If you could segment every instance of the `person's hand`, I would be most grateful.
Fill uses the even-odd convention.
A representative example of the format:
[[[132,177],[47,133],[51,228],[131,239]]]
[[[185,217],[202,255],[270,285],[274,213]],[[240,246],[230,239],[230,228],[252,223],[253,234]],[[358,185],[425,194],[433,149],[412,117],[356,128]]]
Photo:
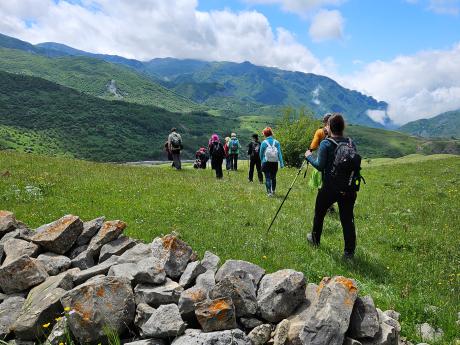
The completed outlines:
[[[311,150],[307,150],[305,153],[305,158],[307,158],[312,155],[312,154]]]

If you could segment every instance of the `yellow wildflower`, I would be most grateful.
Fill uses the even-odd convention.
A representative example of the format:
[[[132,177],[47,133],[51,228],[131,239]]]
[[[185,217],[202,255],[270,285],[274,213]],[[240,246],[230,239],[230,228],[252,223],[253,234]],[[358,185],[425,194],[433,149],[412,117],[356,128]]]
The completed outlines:
[[[267,256],[264,255],[262,258],[265,259],[267,259]]]
[[[51,323],[47,323],[42,325],[44,329],[45,328],[48,328],[49,327]]]
[[[64,310],[65,311],[67,312],[71,310],[71,308],[69,307],[65,307]]]
[[[62,342],[60,343],[58,344],[60,345],[64,345],[66,344]]]
[[[56,321],[60,321],[62,318],[63,317],[59,317],[55,318]]]

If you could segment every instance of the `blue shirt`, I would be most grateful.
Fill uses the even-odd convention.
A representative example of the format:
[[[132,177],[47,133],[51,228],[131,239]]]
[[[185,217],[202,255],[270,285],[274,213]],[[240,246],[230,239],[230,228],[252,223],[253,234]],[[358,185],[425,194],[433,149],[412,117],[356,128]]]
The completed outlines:
[[[270,146],[275,145],[278,151],[278,158],[280,165],[281,169],[282,168],[284,167],[284,163],[283,159],[282,154],[280,143],[271,136],[269,137],[268,137],[262,142],[259,153],[261,161],[262,164],[266,162],[267,162],[265,155],[265,152],[269,144]]]

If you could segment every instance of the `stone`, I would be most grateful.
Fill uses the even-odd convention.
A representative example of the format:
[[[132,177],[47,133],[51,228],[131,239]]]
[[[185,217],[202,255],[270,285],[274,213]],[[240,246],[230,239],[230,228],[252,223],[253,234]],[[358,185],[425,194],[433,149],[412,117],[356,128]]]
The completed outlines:
[[[399,321],[400,315],[401,314],[393,310],[386,310],[388,311],[384,311],[383,313],[390,318],[395,319],[393,320]]]
[[[136,304],[145,303],[151,306],[156,308],[163,304],[178,304],[180,296],[184,290],[182,286],[168,278],[166,278],[166,282],[162,285],[157,286],[153,285],[145,284],[138,284],[134,289]]]
[[[289,317],[300,304],[305,301],[305,292],[306,282],[303,273],[288,269],[265,275],[261,280],[257,294],[257,300],[262,318],[273,323],[279,322],[285,318]]]
[[[264,324],[264,322],[254,317],[251,317],[247,318],[243,317],[239,319],[239,321],[243,328],[247,330],[251,330],[263,324]]]
[[[56,275],[65,271],[70,268],[71,264],[71,260],[65,256],[56,254],[51,252],[41,254],[37,257],[37,261],[41,262],[49,275]]]
[[[434,327],[427,323],[423,323],[423,324],[416,325],[417,335],[424,341],[438,341],[443,337],[444,333],[441,328],[435,329]]]
[[[214,332],[206,333],[196,329],[189,329],[185,333],[185,334],[173,340],[172,345],[251,345],[251,342],[244,332],[238,329]]]
[[[377,310],[380,324],[381,322],[385,323],[394,328],[399,339],[399,334],[401,330],[401,327],[398,321],[390,317],[383,312],[379,309],[377,307]]]
[[[162,305],[152,313],[152,314],[145,324],[141,326],[142,333],[145,337],[162,338],[173,338],[181,335],[184,333],[186,326],[185,322],[182,319],[177,305],[173,304],[168,304],[166,305]]]
[[[196,278],[196,282],[195,286],[198,286],[204,288],[208,290],[212,289],[215,285],[216,283],[214,273],[213,271],[206,271],[206,272],[200,275]]]
[[[39,247],[35,244],[24,240],[15,238],[11,238],[6,241],[3,245],[3,251],[6,256],[5,261],[4,259],[3,265],[5,266],[22,256],[26,255],[30,257],[36,257],[39,251]]]
[[[58,345],[62,343],[66,344],[66,336],[67,328],[66,330],[67,325],[65,317],[60,317],[53,327],[47,339],[45,344],[48,345]]]
[[[195,262],[190,262],[187,266],[184,272],[181,276],[179,280],[179,284],[185,288],[187,288],[191,287],[194,283],[196,279],[200,274],[205,273],[207,269],[198,261],[193,261]]]
[[[174,235],[167,235],[162,238],[155,238],[151,245],[153,256],[164,263],[164,268],[167,276],[175,280],[179,279],[184,272],[193,253],[192,248],[187,244]]]
[[[15,217],[13,213],[8,211],[0,210],[0,237],[2,237],[7,233],[11,232],[16,229],[18,225]]]
[[[75,267],[80,269],[82,270],[86,270],[94,266],[95,264],[93,257],[89,251],[85,250],[72,259],[71,260],[71,267]]]
[[[258,310],[258,305],[256,296],[256,292],[251,276],[245,271],[236,271],[231,274],[226,276],[215,285],[209,293],[209,298],[214,299],[221,297],[228,297],[232,299],[235,309],[236,317],[238,318],[246,316],[252,316],[256,314]]]
[[[91,240],[88,246],[88,250],[91,255],[95,258],[99,255],[102,247],[106,244],[118,238],[123,231],[126,227],[126,223],[119,220],[109,221],[104,222],[102,226],[97,233]]]
[[[129,280],[118,277],[102,277],[85,283],[67,292],[61,299],[62,307],[69,308],[74,311],[67,316],[69,329],[80,343],[97,343],[106,341],[104,329],[105,325],[110,325],[111,329],[118,334],[122,334],[132,322],[135,317],[135,308],[134,295]]]
[[[48,323],[54,324],[55,318],[60,316],[63,310],[59,299],[67,292],[66,289],[72,288],[71,275],[65,272],[57,276],[49,277],[46,281],[32,289],[29,293],[20,314],[13,327],[16,337],[23,340],[35,340],[41,338],[44,332],[42,325]]]
[[[398,336],[397,336],[395,328],[383,322],[380,325],[379,331],[373,339],[360,339],[361,344],[364,345],[398,345]]]
[[[288,333],[290,328],[290,321],[286,319],[283,319],[276,327],[273,336],[273,345],[283,345],[285,344],[288,337]]]
[[[300,335],[300,340],[305,344],[318,345],[322,344],[337,345],[342,345],[345,338],[345,334],[348,328],[353,307],[358,294],[358,289],[355,281],[341,276],[337,276],[332,278],[324,277],[318,288],[318,298],[311,318],[308,319]]]
[[[371,296],[367,296],[363,297],[357,297],[353,309],[350,320],[349,328],[347,334],[350,338],[354,339],[369,338],[374,338],[379,330],[379,317],[378,313]]]
[[[25,298],[20,296],[14,296],[4,300],[0,305],[0,338],[5,339],[11,332],[11,328],[15,322],[19,315],[23,305],[25,301]]]
[[[139,243],[130,249],[126,251],[120,256],[118,261],[120,264],[123,263],[136,263],[148,257],[152,257],[152,251],[151,246],[143,243]]]
[[[346,337],[344,341],[343,345],[362,345],[361,342],[358,341],[348,337]]]
[[[127,250],[135,246],[136,242],[128,237],[120,236],[120,237],[102,246],[100,253],[99,260],[99,264],[106,260],[110,257],[114,255],[120,256]]]
[[[78,216],[67,215],[52,223],[46,225],[36,234],[32,237],[32,241],[51,252],[59,254],[65,254],[73,245],[83,230],[83,223]]]
[[[155,339],[151,338],[153,339],[146,339],[134,341],[135,342],[124,343],[124,345],[167,345],[167,343],[162,339]]]
[[[74,276],[74,283],[75,285],[79,285],[85,282],[92,277],[102,274],[106,275],[109,271],[112,266],[116,264],[116,260],[115,262],[110,260],[108,260],[98,265],[92,267],[85,270],[82,270]]]
[[[10,294],[23,291],[42,283],[49,276],[41,263],[36,261],[37,260],[26,255],[24,255],[7,265],[0,266],[0,287],[5,293]]]
[[[201,262],[202,266],[205,267],[206,270],[210,270],[216,272],[217,272],[220,261],[220,258],[216,255],[213,253],[209,251],[206,251],[204,255],[203,259]]]
[[[196,285],[182,292],[178,303],[179,309],[183,318],[188,319],[195,319],[195,307],[196,303],[200,302],[206,299],[210,290],[215,286],[214,273],[213,271],[208,271],[204,273],[197,277],[196,281]]]
[[[195,315],[204,332],[211,332],[232,329],[237,328],[235,311],[232,299],[227,297],[210,300],[205,300],[196,304],[195,309]]]
[[[166,269],[163,262],[153,257],[148,257],[143,259],[137,263],[136,267],[136,271],[134,275],[134,280],[135,278],[136,283],[159,284],[165,283],[166,275]]]
[[[69,258],[72,259],[76,258],[78,256],[82,253],[87,250],[88,246],[89,245],[81,245],[79,246],[73,247],[68,255]]]
[[[262,324],[262,325],[255,327],[248,335],[248,337],[251,341],[252,345],[263,345],[267,343],[270,339],[271,337],[272,328],[270,324]]]
[[[105,221],[105,217],[100,217],[93,220],[89,221],[83,223],[83,229],[81,233],[76,242],[77,247],[78,246],[87,245],[95,235],[100,229]]]
[[[134,280],[134,275],[137,269],[137,264],[133,263],[124,263],[122,264],[118,264],[111,266],[107,274],[107,276],[111,276],[122,277],[127,278],[132,284]]]
[[[18,228],[14,230],[5,234],[0,240],[0,246],[1,246],[8,240],[12,238],[15,238],[24,240],[30,242],[32,238],[32,237],[35,233],[29,229],[27,228]]]
[[[252,275],[254,283],[256,290],[260,281],[265,274],[265,270],[258,266],[249,262],[244,261],[240,260],[227,260],[219,269],[216,274],[215,278],[217,283],[225,277],[236,271],[245,271]]]
[[[134,322],[134,324],[139,330],[145,324],[154,312],[155,308],[152,307],[145,303],[138,303],[136,309],[136,314]],[[140,336],[143,336],[142,332]]]

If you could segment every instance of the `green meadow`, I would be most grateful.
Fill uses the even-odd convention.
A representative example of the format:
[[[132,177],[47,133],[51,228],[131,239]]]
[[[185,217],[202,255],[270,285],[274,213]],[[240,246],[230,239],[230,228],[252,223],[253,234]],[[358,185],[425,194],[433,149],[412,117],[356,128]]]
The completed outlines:
[[[327,215],[321,248],[315,249],[306,244],[306,235],[311,227],[316,192],[307,187],[308,178],[299,178],[271,232],[267,234],[266,229],[297,171],[293,169],[284,169],[279,172],[277,197],[268,199],[261,184],[247,182],[247,161],[240,161],[240,172],[225,173],[223,181],[216,180],[212,170],[195,170],[188,166],[181,172],[171,170],[169,166],[149,167],[97,163],[0,150],[0,209],[12,210],[18,218],[33,228],[71,213],[87,220],[103,215],[110,219],[122,219],[128,223],[127,235],[150,242],[154,237],[176,231],[201,255],[209,249],[225,260],[231,258],[251,261],[270,271],[289,267],[304,272],[309,282],[318,283],[323,276],[344,275],[356,279],[362,295],[371,294],[379,308],[394,309],[401,313],[402,334],[417,344],[415,324],[427,322],[444,330],[445,336],[439,344],[453,344],[459,337],[459,329],[456,322],[460,306],[460,262],[459,207],[460,157],[447,155],[422,156],[416,155],[395,159],[372,159],[363,162],[363,173],[367,182],[359,193],[355,213],[358,235],[357,257],[350,263],[341,260],[343,244],[341,227],[337,215]],[[437,306],[434,311],[426,306]]]

